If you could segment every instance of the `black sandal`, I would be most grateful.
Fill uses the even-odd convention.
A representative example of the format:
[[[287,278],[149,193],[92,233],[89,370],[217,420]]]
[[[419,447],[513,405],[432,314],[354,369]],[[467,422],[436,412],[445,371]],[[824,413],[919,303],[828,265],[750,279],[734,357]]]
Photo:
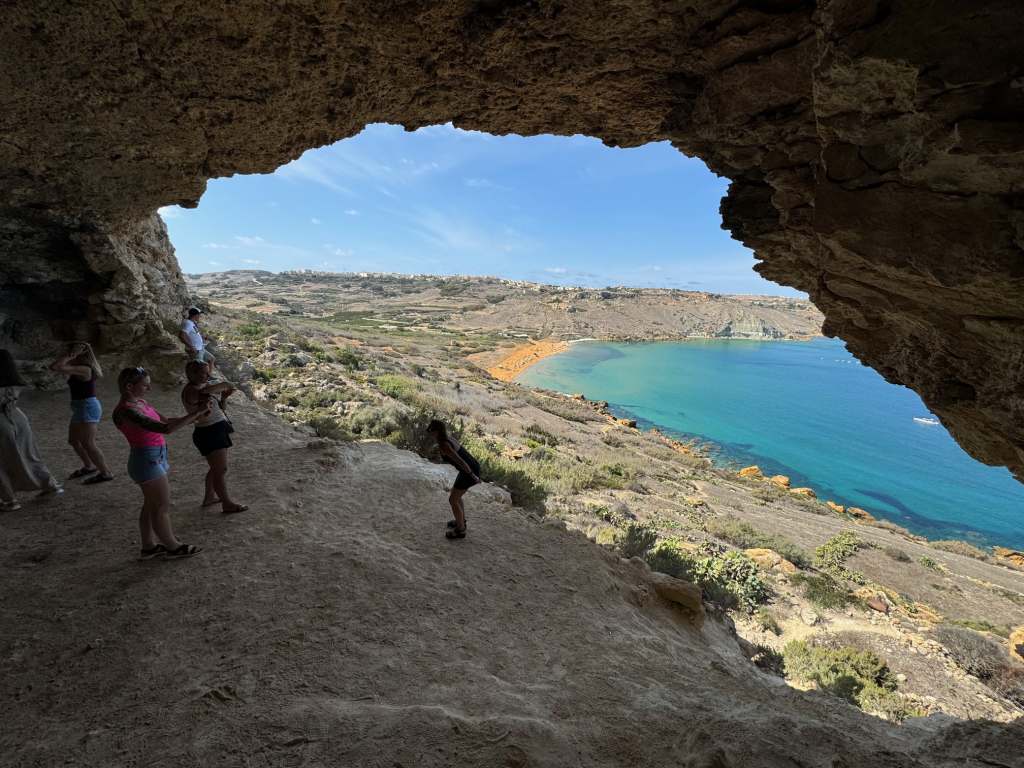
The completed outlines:
[[[149,548],[142,548],[140,551],[140,555],[139,560],[142,561],[149,560],[162,555],[166,553],[167,551],[166,547],[162,544],[157,544]]]
[[[89,468],[83,467],[77,470],[76,470],[69,475],[69,479],[75,479],[85,477],[92,474],[97,472],[99,470],[96,468]]]
[[[449,528],[455,528],[457,524],[454,520],[451,520],[447,522],[446,527]]]
[[[460,529],[453,526],[453,527],[447,529],[444,536],[448,539],[461,539],[466,537],[466,528],[464,527]]]
[[[82,482],[83,485],[91,485],[114,480],[114,475],[100,473],[92,476]]]
[[[165,559],[177,559],[190,557],[199,553],[203,550],[196,545],[182,544],[174,550],[168,550],[165,556]]]

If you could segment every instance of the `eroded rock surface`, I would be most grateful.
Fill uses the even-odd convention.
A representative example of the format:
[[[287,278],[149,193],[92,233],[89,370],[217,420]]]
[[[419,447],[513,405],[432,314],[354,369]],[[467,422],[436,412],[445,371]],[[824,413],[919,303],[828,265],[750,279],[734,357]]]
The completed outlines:
[[[165,203],[196,204],[209,177],[270,171],[307,149],[353,135],[369,122],[386,121],[416,127],[443,122],[494,133],[583,133],[620,146],[666,139],[734,181],[721,207],[727,229],[756,251],[764,277],[805,290],[826,315],[826,330],[891,381],[913,387],[972,455],[1024,475],[1024,197],[1024,82],[1019,47],[1024,21],[1016,0],[967,4],[953,0],[704,0],[616,3],[556,0],[342,3],[177,4],[151,0],[125,4],[13,3],[3,10],[4,108],[0,113],[0,181],[5,265],[33,253],[29,273],[59,273],[54,285],[82,285],[80,316],[120,341],[125,320],[111,294],[154,295],[154,305],[127,321],[157,324],[157,305],[174,300],[181,288],[167,246],[148,261],[167,281],[160,287],[127,262],[96,272],[92,247],[120,258],[118,249],[91,241],[78,260],[64,246],[84,230],[119,243]],[[37,284],[6,266],[4,283],[27,297]]]

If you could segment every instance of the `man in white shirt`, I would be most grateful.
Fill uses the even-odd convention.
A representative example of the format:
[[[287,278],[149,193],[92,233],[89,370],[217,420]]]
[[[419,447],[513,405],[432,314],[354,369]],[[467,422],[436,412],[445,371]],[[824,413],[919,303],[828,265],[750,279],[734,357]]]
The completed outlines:
[[[205,349],[205,343],[197,324],[197,320],[202,311],[195,306],[188,309],[188,318],[182,321],[179,337],[186,345],[189,359],[206,364],[210,374],[212,374],[216,361],[213,355]]]

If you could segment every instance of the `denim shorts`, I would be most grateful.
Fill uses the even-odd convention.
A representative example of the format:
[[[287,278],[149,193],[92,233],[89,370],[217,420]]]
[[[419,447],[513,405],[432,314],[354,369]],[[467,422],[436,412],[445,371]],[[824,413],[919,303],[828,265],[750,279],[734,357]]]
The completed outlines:
[[[102,407],[100,401],[95,397],[92,397],[84,399],[71,401],[71,423],[97,423],[101,420],[102,412]]]
[[[140,484],[157,479],[167,474],[169,470],[167,447],[163,445],[154,447],[131,447],[127,468],[128,475],[135,483]]]
[[[209,363],[213,358],[211,353],[204,349],[201,349],[196,351],[193,358],[196,362],[205,363]]]

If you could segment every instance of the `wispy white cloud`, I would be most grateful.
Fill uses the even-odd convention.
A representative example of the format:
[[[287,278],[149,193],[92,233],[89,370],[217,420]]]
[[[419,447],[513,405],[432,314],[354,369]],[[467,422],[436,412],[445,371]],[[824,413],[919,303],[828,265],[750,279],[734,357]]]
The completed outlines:
[[[239,260],[244,264],[257,265],[262,264],[262,262],[254,259],[243,258]]]
[[[354,255],[354,251],[351,249],[339,248],[335,248],[332,250],[332,254],[339,257],[348,258]]]
[[[207,262],[209,263],[208,264],[212,266],[220,266],[222,262],[216,261],[211,260]]]
[[[209,242],[202,245],[201,247],[207,249],[234,249],[239,246],[214,242]]]
[[[180,218],[183,209],[176,205],[166,206],[158,208],[157,212],[164,220]]]
[[[548,273],[557,274],[565,274],[569,271],[564,267],[550,267],[543,270]]]
[[[358,210],[349,208],[351,209],[348,209],[344,210],[344,214],[350,216],[356,216],[360,215]]]
[[[321,223],[320,219],[316,218],[317,217],[313,217],[309,220],[312,224],[317,225]]]
[[[236,235],[234,239],[241,243],[242,245],[252,247],[265,245],[266,241],[261,237],[257,236],[246,236]]]
[[[305,181],[315,183],[342,194],[353,195],[352,190],[337,181],[330,165],[323,154],[314,154],[313,151],[308,151],[297,159],[276,170],[275,174],[287,179]]]

